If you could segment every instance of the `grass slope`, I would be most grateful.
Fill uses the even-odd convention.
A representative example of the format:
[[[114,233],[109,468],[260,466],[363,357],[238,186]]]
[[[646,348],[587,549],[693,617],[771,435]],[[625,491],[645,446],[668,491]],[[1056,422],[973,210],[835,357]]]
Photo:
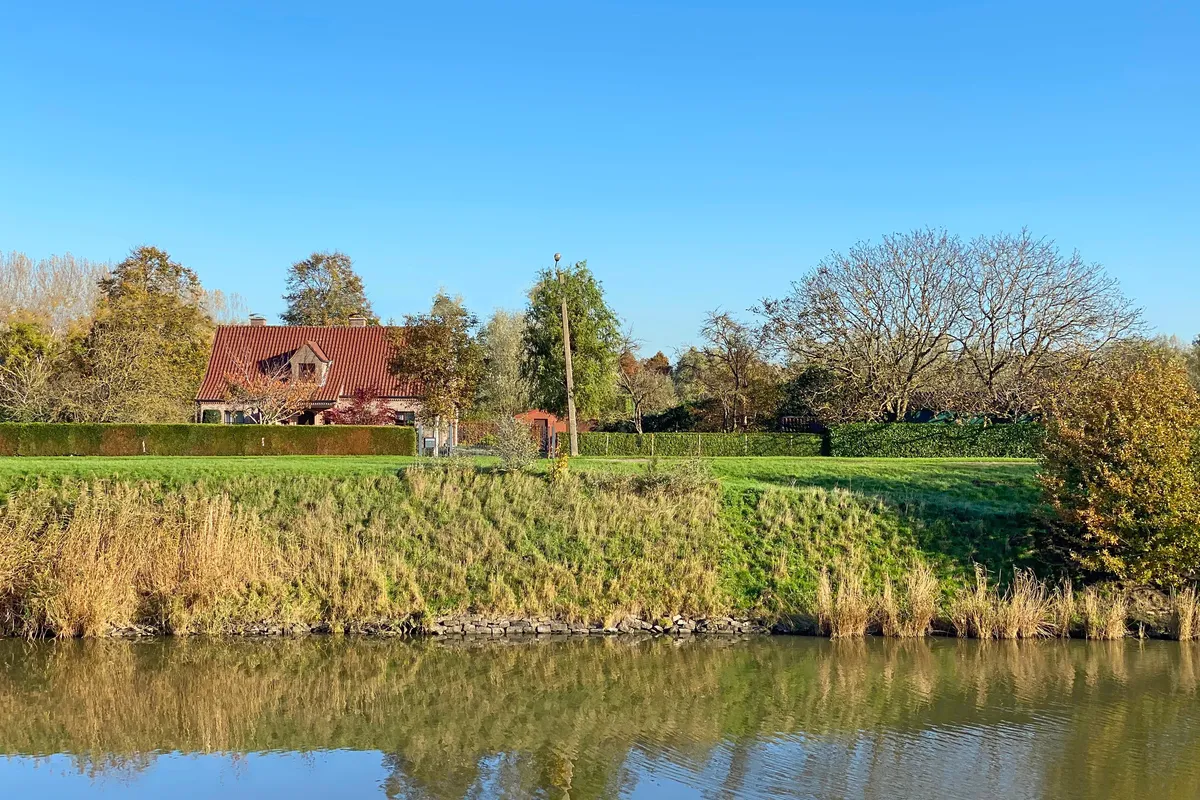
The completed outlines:
[[[873,585],[902,574],[917,557],[933,564],[945,586],[960,582],[977,560],[1000,572],[1031,560],[1029,528],[1037,491],[1030,462],[888,461],[822,459],[728,458],[708,461],[717,482],[697,483],[630,460],[576,459],[568,479],[493,473],[488,466],[409,470],[410,458],[259,457],[255,458],[0,459],[0,609],[19,630],[71,634],[148,621],[176,630],[227,630],[265,620],[352,623],[469,609],[515,615],[544,614],[595,621],[630,613],[652,616],[740,613],[779,619],[809,614],[820,569],[859,569]]]

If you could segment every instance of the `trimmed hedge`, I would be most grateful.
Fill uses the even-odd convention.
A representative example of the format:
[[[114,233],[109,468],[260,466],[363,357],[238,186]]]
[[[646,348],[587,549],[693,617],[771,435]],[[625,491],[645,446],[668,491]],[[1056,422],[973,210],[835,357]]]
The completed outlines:
[[[1036,458],[1039,454],[1044,434],[1042,426],[1032,423],[1016,423],[991,425],[939,423],[852,423],[834,426],[829,433],[829,454],[836,457],[949,457],[972,458]]]
[[[416,430],[405,426],[309,426],[174,424],[98,424],[2,423],[0,427],[0,456],[131,456],[136,455],[183,456],[322,455],[416,455]]]
[[[579,454],[589,456],[638,456],[643,457],[664,456],[821,456],[825,445],[820,434],[745,433],[655,433],[641,434],[589,432],[579,434]]]

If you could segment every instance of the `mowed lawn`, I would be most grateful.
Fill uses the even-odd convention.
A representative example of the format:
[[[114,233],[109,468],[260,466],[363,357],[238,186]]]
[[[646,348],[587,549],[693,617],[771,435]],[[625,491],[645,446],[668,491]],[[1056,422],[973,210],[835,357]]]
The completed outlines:
[[[962,518],[1030,513],[1037,500],[1036,462],[1024,460],[971,461],[954,459],[867,459],[759,457],[728,457],[704,459],[725,487],[731,490],[773,488],[839,488],[881,498],[893,505],[940,509]],[[139,457],[0,457],[0,492],[38,478],[54,481],[72,478],[119,478],[187,482],[209,478],[228,478],[243,475],[292,475],[351,476],[393,474],[418,461],[414,458],[390,456]],[[647,469],[647,459],[574,458],[571,468],[590,471],[630,472]],[[481,466],[494,466],[495,459],[477,459]],[[548,469],[549,461],[541,461],[538,469]],[[660,465],[669,467],[672,459],[662,459]]]

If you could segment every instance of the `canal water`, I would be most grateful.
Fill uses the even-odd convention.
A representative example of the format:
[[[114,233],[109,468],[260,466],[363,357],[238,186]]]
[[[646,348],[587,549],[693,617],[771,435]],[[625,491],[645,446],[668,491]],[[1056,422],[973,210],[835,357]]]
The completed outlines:
[[[1193,800],[1200,796],[1200,646],[1155,641],[998,643],[948,640],[832,642],[816,638],[662,639],[460,643],[318,637],[292,640],[0,641],[0,796],[45,798],[491,798],[1138,798]]]

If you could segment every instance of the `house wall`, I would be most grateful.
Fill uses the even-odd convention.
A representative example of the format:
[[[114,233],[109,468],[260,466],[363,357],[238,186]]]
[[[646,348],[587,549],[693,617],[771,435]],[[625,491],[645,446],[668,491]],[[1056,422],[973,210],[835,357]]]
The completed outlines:
[[[420,400],[413,398],[389,398],[384,401],[385,405],[390,409],[397,412],[411,412],[415,415],[420,409]],[[203,411],[208,410],[214,410],[220,412],[222,416],[222,423],[226,418],[226,412],[232,411],[232,405],[223,402],[201,401],[197,403],[196,422],[203,421]],[[316,416],[314,424],[324,424],[322,413],[327,406],[316,411]],[[340,398],[336,407],[347,407],[351,401],[347,398]],[[290,422],[294,423],[296,419],[294,416]]]
[[[293,379],[300,379],[301,364],[312,364],[316,366],[315,376],[318,384],[324,385],[328,372],[330,364],[318,358],[309,347],[305,346],[297,350],[290,360],[292,375]]]

